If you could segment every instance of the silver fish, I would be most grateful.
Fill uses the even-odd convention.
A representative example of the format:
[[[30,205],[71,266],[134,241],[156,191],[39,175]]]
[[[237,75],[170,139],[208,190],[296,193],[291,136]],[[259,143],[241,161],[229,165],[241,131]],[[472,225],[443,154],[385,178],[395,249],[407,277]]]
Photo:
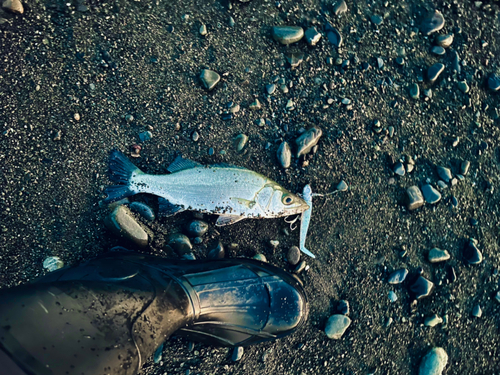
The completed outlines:
[[[309,208],[302,213],[301,222],[299,241],[299,248],[302,252],[311,257],[315,259],[315,255],[310,252],[306,247],[305,249],[305,243],[309,225],[312,212],[312,200],[313,194],[310,185],[306,185],[303,190],[302,196],[304,200],[309,207]]]
[[[107,197],[103,202],[111,202],[140,193],[147,193],[159,196],[159,210],[161,215],[170,216],[185,210],[193,210],[218,215],[216,225],[220,226],[232,224],[246,218],[271,218],[299,214],[309,208],[304,200],[293,194],[272,180],[256,172],[240,167],[224,164],[205,166],[193,161],[179,157],[167,168],[170,174],[162,175],[151,175],[143,172],[128,160],[124,154],[114,149],[110,156],[110,179],[122,185],[111,186],[106,189]]]

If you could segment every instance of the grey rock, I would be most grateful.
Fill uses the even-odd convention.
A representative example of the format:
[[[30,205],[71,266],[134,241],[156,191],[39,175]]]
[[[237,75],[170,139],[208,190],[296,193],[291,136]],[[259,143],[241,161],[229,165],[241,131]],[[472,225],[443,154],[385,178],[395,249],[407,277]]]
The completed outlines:
[[[194,237],[201,237],[208,231],[209,227],[208,223],[202,220],[192,220],[194,221],[190,222],[186,229],[186,232],[189,236]]]
[[[468,93],[470,89],[467,83],[467,81],[463,80],[464,81],[459,81],[457,82],[457,86],[461,92],[466,93]]]
[[[339,191],[343,192],[348,190],[348,186],[346,182],[343,180],[341,180],[339,184],[336,186],[336,190]]]
[[[248,141],[248,136],[244,134],[240,134],[234,138],[234,142],[237,152],[242,152]]]
[[[377,58],[377,65],[378,69],[382,69],[384,66],[384,62],[382,58],[378,57]]]
[[[63,267],[64,267],[64,262],[57,256],[51,256],[46,258],[43,262],[43,267],[49,271],[50,272],[52,272]]]
[[[216,247],[208,252],[208,253],[207,257],[211,259],[221,259],[225,257],[225,251],[224,247],[220,241],[219,241]]]
[[[309,153],[313,147],[317,144],[319,140],[322,135],[322,130],[317,127],[312,127],[297,138],[295,142],[297,146],[297,150],[296,157],[298,158],[302,155]]]
[[[407,206],[410,211],[417,209],[424,205],[424,198],[421,191],[418,186],[411,186],[406,190],[407,196]]]
[[[331,316],[328,320],[325,328],[325,332],[330,339],[337,340],[341,338],[351,323],[351,319],[344,315],[336,314]]]
[[[434,83],[443,71],[445,67],[444,64],[440,63],[437,63],[428,68],[427,73],[427,77],[430,83]]]
[[[447,189],[448,187],[448,186],[444,181],[440,180],[437,183],[438,187],[441,189]]]
[[[311,27],[306,30],[305,35],[306,42],[311,46],[315,46],[320,40],[322,36],[317,30],[315,27]]]
[[[452,67],[452,71],[458,72],[457,73],[457,75],[461,73],[460,58],[458,54],[455,50],[453,50],[449,53],[451,53]]]
[[[438,46],[445,48],[449,48],[453,42],[454,38],[453,34],[448,34],[444,35],[437,35],[435,39],[435,44]]]
[[[379,15],[372,15],[370,18],[371,22],[375,25],[378,26],[382,24],[383,22],[383,17],[382,17]]]
[[[478,304],[476,305],[475,305],[472,311],[472,315],[475,317],[480,318],[482,315],[482,310],[479,304]]]
[[[127,114],[126,116],[125,114],[125,121],[129,123],[131,123],[134,119],[134,118],[131,114]]]
[[[235,21],[233,17],[231,15],[228,20],[228,24],[230,27],[234,27],[235,25]]]
[[[420,365],[419,370],[419,375],[441,375],[446,367],[448,360],[448,356],[444,349],[439,347],[437,347],[430,350],[423,358]]]
[[[461,163],[460,170],[460,174],[464,176],[467,175],[468,172],[470,167],[470,162],[468,161],[464,161]]]
[[[421,32],[426,35],[429,35],[433,33],[442,29],[445,23],[444,17],[440,11],[436,10],[428,14],[422,21],[420,27]]]
[[[339,0],[337,1],[336,1],[333,7],[333,13],[338,16],[346,12],[347,12],[348,9],[345,0]]]
[[[390,291],[388,294],[388,297],[391,303],[392,303],[396,302],[398,298],[395,292],[394,291]]]
[[[429,262],[434,263],[442,262],[447,260],[450,259],[450,255],[448,251],[447,250],[443,250],[436,248],[434,248],[429,251],[428,258]]]
[[[244,348],[240,346],[238,346],[233,349],[232,357],[232,361],[236,362],[241,360],[243,356],[244,352]]]
[[[432,90],[433,89],[428,88],[430,89],[424,89],[423,92],[424,96],[430,99],[431,99],[433,95]]]
[[[167,243],[175,252],[177,255],[181,256],[192,253],[192,245],[189,239],[186,235],[179,233],[175,233],[168,236]]]
[[[422,276],[418,276],[418,277],[413,283],[410,287],[410,290],[413,294],[417,300],[424,298],[430,295],[434,287],[434,285],[431,281],[427,279]]]
[[[286,169],[290,167],[291,163],[291,158],[292,154],[289,145],[286,141],[283,141],[279,147],[277,153],[277,157],[279,162],[282,167]]]
[[[327,37],[330,43],[334,45],[336,48],[340,48],[342,46],[343,40],[342,36],[338,30],[334,27],[328,24],[327,25],[325,29],[327,33]]]
[[[494,297],[496,301],[500,303],[500,291],[498,291],[495,296],[496,297]]]
[[[132,213],[127,207],[121,205],[113,209],[110,215],[106,217],[104,221],[106,226],[115,234],[133,242],[135,244],[140,247],[145,247],[148,245],[149,237],[147,233],[135,219]]]
[[[267,259],[264,254],[259,253],[255,255],[254,254],[253,259],[263,262],[267,262]]]
[[[432,185],[428,184],[424,185],[423,185],[421,190],[424,198],[427,203],[434,204],[438,203],[441,199],[441,195]]]
[[[303,260],[299,262],[299,263],[296,267],[293,272],[297,274],[299,274],[305,269],[307,264],[305,264],[307,263]]]
[[[434,327],[439,324],[441,324],[443,323],[443,319],[436,314],[426,318],[424,322],[424,325],[430,327]]]
[[[200,75],[200,80],[205,88],[210,91],[211,90],[215,87],[220,80],[220,75],[216,72],[211,70],[205,69],[203,69]]]
[[[285,58],[292,68],[296,68],[297,67],[302,63],[304,56],[304,54],[300,52],[291,52],[285,54]]]
[[[390,284],[400,284],[405,281],[406,278],[408,274],[408,270],[406,268],[402,268],[393,272],[389,275],[388,282]]]
[[[431,48],[431,52],[436,55],[440,56],[445,55],[446,51],[443,47],[439,46],[434,46]]]
[[[492,74],[488,79],[488,88],[491,90],[496,92],[497,91],[500,89],[500,76],[498,76],[494,74]]]
[[[478,249],[477,245],[477,241],[473,239],[470,239],[466,245],[463,251],[463,256],[465,260],[468,264],[475,265],[479,264],[482,262],[483,258],[481,251]]]
[[[4,0],[2,4],[2,7],[6,10],[12,13],[19,14],[23,14],[24,10],[23,6],[20,0]]]
[[[404,176],[406,172],[404,167],[403,163],[399,162],[393,166],[393,172],[398,175],[400,176]]]
[[[450,169],[442,166],[436,166],[436,170],[439,177],[443,180],[448,183],[452,178],[453,177]]]
[[[270,95],[271,95],[275,92],[276,88],[276,85],[274,84],[269,84],[267,85],[266,86],[266,92]]]
[[[207,35],[208,31],[207,32],[207,28],[205,24],[202,24],[199,29],[199,32],[201,36],[203,36]]]
[[[420,95],[420,92],[419,87],[417,83],[414,83],[409,86],[409,93],[412,99],[418,99]]]
[[[349,315],[350,309],[349,302],[346,300],[340,300],[338,306],[337,305],[337,310],[340,314],[345,315]]]
[[[272,29],[272,36],[274,40],[284,45],[292,44],[301,40],[304,35],[304,31],[301,27],[295,26],[274,26]]]
[[[300,249],[296,246],[292,246],[288,251],[287,255],[287,259],[290,265],[294,266],[298,264],[300,260]]]
[[[135,213],[139,214],[141,216],[145,219],[151,222],[155,220],[155,214],[152,208],[146,204],[141,202],[132,202],[129,206],[130,210]]]
[[[261,105],[260,101],[257,99],[255,99],[254,102],[249,105],[249,109],[254,110],[260,110],[262,108]]]
[[[149,131],[145,131],[140,133],[139,134],[139,138],[141,142],[145,142],[153,138],[153,136],[151,132]]]
[[[191,137],[194,142],[197,142],[198,141],[200,137],[199,133],[196,130],[192,132]]]

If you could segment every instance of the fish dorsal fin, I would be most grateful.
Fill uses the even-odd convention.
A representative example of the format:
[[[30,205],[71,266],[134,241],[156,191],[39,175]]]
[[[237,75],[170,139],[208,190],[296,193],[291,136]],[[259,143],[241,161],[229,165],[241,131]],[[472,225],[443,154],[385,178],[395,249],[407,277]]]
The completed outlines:
[[[210,165],[210,167],[225,168],[231,168],[247,170],[247,168],[226,163],[216,163],[218,164],[214,164]]]
[[[233,224],[245,218],[244,216],[236,215],[220,215],[217,220],[215,225],[218,226],[223,226]]]
[[[180,155],[173,161],[167,169],[170,173],[178,172],[179,171],[193,168],[203,166],[200,163],[187,159],[184,158]]]

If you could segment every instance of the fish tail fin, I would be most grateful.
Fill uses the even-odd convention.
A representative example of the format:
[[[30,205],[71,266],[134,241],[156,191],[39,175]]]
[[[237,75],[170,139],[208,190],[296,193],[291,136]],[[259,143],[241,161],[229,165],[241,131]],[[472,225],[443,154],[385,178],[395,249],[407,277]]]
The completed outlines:
[[[113,150],[110,155],[109,164],[109,177],[111,181],[118,183],[122,185],[108,186],[105,191],[108,197],[104,199],[104,203],[109,203],[140,193],[136,189],[132,187],[131,182],[132,178],[137,175],[144,174],[141,170],[128,160],[126,156],[121,152],[117,150]]]

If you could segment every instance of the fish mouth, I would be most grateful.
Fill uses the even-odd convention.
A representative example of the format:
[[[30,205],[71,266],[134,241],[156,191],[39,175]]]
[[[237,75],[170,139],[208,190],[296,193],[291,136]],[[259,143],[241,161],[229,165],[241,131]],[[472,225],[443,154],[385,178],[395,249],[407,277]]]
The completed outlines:
[[[288,207],[286,210],[287,215],[293,215],[300,214],[309,209],[310,207],[306,202],[296,205],[298,206],[292,207]]]

